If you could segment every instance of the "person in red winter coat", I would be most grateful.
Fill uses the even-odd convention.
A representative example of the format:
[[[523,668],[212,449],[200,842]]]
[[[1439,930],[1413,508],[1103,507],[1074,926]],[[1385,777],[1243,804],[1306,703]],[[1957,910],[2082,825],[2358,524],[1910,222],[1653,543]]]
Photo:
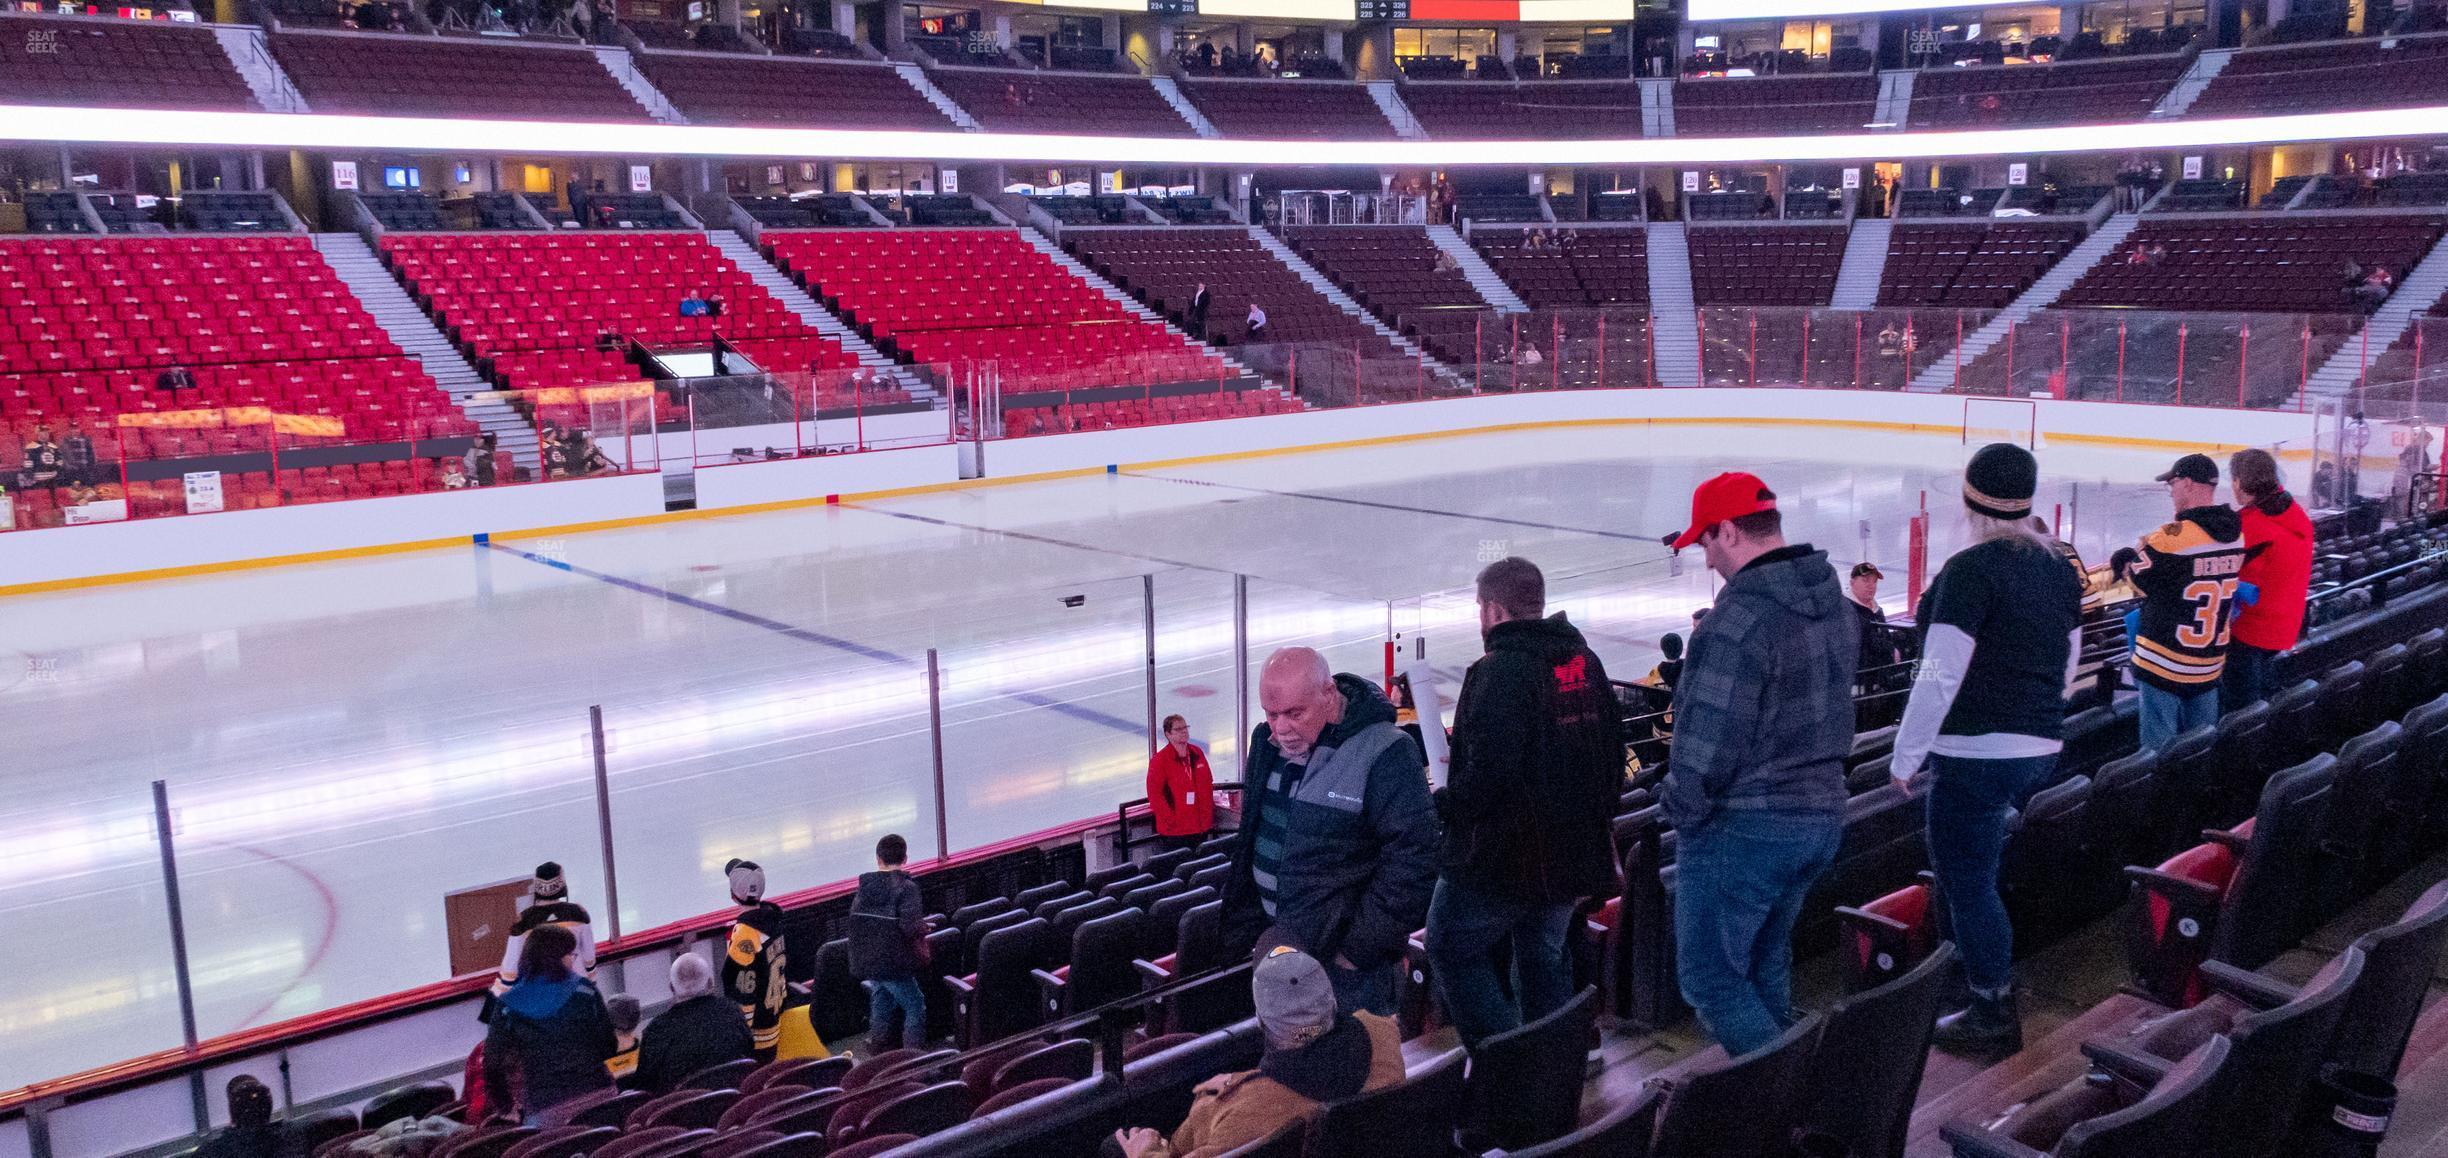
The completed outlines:
[[[1198,844],[1212,831],[1214,822],[1213,779],[1205,752],[1190,742],[1187,721],[1178,714],[1166,717],[1161,728],[1166,743],[1151,756],[1146,787],[1156,832],[1168,848]]]
[[[2231,483],[2240,513],[2247,558],[2239,574],[2240,588],[2249,588],[2253,595],[2235,612],[2221,691],[2221,702],[2239,707],[2263,698],[2273,678],[2275,657],[2299,641],[2305,615],[2314,539],[2313,527],[2306,511],[2284,488],[2274,457],[2264,449],[2250,448],[2236,452],[2228,463]]]

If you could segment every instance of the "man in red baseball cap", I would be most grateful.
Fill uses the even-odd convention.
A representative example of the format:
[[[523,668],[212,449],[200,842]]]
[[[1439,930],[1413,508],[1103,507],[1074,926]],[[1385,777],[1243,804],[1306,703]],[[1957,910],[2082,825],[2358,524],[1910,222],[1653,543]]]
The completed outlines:
[[[1754,475],[1732,471],[1707,480],[1694,493],[1690,526],[1668,544],[1678,550],[1697,544],[1724,583],[1710,614],[1694,629],[1673,703],[1675,725],[1662,804],[1679,840],[1676,918],[1679,988],[1729,1054],[1738,1056],[1770,1042],[1792,1024],[1790,939],[1809,888],[1835,859],[1845,803],[1844,764],[1854,740],[1853,685],[1860,627],[1824,551],[1785,542],[1775,494]]]

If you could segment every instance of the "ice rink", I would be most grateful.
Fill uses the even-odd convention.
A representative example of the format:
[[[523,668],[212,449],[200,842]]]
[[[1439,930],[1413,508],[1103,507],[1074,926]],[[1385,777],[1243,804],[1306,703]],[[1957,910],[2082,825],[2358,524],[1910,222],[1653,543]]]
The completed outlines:
[[[1160,713],[1183,712],[1224,777],[1236,766],[1232,576],[1248,575],[1252,660],[1292,641],[1323,646],[1339,668],[1381,677],[1387,636],[1423,636],[1449,698],[1479,648],[1468,582],[1488,558],[1519,553],[1548,570],[1551,604],[1582,625],[1617,679],[1637,678],[1713,587],[1695,551],[1674,567],[1656,536],[1681,527],[1693,483],[1722,469],[1752,469],[1780,492],[1790,537],[1827,548],[1841,569],[1866,555],[1887,569],[1886,604],[1903,606],[1908,518],[1928,494],[1935,565],[1962,536],[1954,481],[1967,450],[1957,437],[1791,427],[1611,426],[1476,435],[921,495],[886,500],[0,601],[0,731],[11,747],[0,843],[0,1089],[178,1046],[181,1032],[148,782],[168,781],[201,1035],[210,1037],[440,980],[448,974],[443,894],[526,875],[538,860],[558,858],[608,934],[586,720],[599,703],[607,722],[622,928],[634,931],[723,907],[726,858],[761,860],[777,893],[861,872],[881,831],[903,831],[921,858],[937,852],[925,654],[940,650],[948,841],[957,850],[1103,813],[1139,794],[1147,747],[1144,633],[1152,575]],[[2074,509],[2076,544],[2093,561],[2166,517],[2165,450],[2042,447],[2042,510]]]

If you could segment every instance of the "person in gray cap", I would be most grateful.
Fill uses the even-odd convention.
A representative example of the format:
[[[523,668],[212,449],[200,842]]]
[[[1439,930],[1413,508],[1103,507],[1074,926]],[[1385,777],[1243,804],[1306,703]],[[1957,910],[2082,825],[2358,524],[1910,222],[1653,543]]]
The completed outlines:
[[[734,858],[724,866],[733,901],[742,907],[729,933],[721,969],[723,987],[737,1004],[751,1027],[756,1061],[774,1061],[780,1037],[780,1019],[789,990],[785,977],[786,961],[781,908],[765,899],[765,872],[754,862]]]
[[[1265,1051],[1257,1069],[1218,1076],[1198,1085],[1184,1123],[1168,1138],[1148,1127],[1118,1131],[1103,1150],[1127,1158],[1210,1158],[1266,1138],[1289,1123],[1314,1119],[1323,1104],[1400,1083],[1406,1075],[1398,1026],[1389,1018],[1364,1011],[1339,1015],[1334,990],[1325,968],[1314,958],[1290,946],[1278,946],[1261,958],[1252,974],[1254,1002],[1264,1036]]]

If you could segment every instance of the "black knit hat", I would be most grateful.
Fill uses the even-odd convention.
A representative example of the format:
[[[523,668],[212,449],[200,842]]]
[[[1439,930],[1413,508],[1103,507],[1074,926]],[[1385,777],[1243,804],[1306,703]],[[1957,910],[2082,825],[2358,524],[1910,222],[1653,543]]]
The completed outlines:
[[[557,862],[547,861],[538,865],[530,889],[531,896],[538,901],[564,899],[567,895],[567,885],[562,868]]]
[[[2032,453],[2011,443],[1992,443],[1982,448],[1973,455],[1966,468],[1962,490],[1965,504],[1974,513],[2003,520],[2019,520],[2029,516],[2037,484],[2037,465]]]

